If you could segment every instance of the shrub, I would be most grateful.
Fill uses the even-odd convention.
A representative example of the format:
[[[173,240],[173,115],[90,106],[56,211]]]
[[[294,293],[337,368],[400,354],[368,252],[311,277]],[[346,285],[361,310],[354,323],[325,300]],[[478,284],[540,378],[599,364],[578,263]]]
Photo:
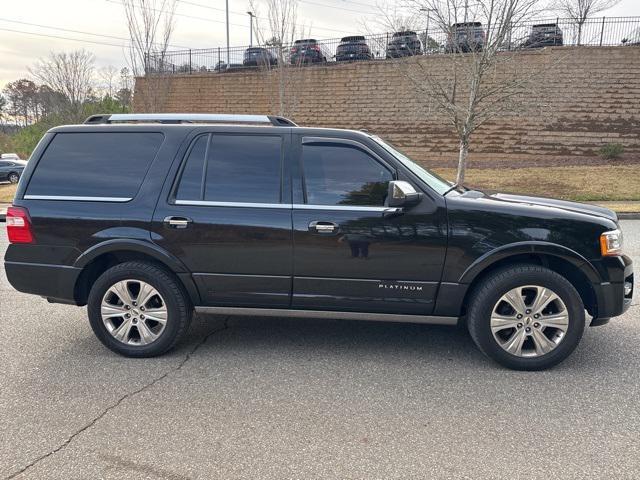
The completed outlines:
[[[599,153],[602,158],[607,160],[616,159],[620,157],[624,153],[624,148],[622,144],[616,143],[608,143],[600,148]]]

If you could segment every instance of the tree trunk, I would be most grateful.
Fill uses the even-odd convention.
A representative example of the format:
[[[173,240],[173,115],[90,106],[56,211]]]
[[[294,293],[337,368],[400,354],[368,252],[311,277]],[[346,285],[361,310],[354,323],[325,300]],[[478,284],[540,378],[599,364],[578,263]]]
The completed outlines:
[[[581,37],[583,25],[583,23],[578,23],[577,43],[578,46],[582,45],[581,44]]]
[[[465,179],[466,167],[468,153],[469,143],[467,138],[465,138],[460,140],[459,147],[459,151],[458,166],[457,175],[455,183],[458,185],[462,185]]]

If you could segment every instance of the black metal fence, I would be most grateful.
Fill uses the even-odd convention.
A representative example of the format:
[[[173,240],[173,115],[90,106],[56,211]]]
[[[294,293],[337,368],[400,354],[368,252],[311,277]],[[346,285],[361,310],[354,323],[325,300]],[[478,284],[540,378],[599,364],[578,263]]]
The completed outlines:
[[[148,57],[148,72],[170,74],[187,74],[203,72],[214,72],[218,73],[241,68],[252,68],[276,65],[279,59],[288,64],[303,64],[366,60],[381,60],[402,56],[444,54],[462,50],[460,42],[456,43],[456,31],[443,31],[428,25],[425,20],[425,29],[416,31],[414,37],[390,33],[362,36],[363,40],[352,40],[346,45],[339,39],[323,39],[314,44],[296,44],[279,46],[259,45],[228,48],[224,47],[170,51],[163,54]],[[640,17],[601,17],[588,19],[579,27],[574,20],[566,18],[547,18],[514,26],[502,49],[511,50],[549,46],[640,46]],[[482,26],[475,25],[472,32],[464,32],[466,37],[475,33],[478,39],[476,44],[471,44],[470,49],[481,48],[481,31],[485,33]],[[246,51],[253,47],[253,56]],[[301,48],[308,49],[301,55]]]

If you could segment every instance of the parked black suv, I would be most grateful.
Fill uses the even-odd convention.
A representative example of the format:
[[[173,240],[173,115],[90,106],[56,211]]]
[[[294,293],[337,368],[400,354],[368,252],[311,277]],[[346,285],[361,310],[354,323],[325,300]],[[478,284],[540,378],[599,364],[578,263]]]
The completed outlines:
[[[267,67],[277,65],[277,59],[275,55],[268,49],[263,47],[250,47],[245,50],[243,57],[243,66],[254,66]]]
[[[50,301],[86,306],[93,331],[107,347],[124,355],[141,357],[162,354],[184,335],[193,312],[393,321],[454,325],[464,321],[480,350],[509,368],[533,370],[554,366],[571,353],[584,333],[586,308],[596,326],[625,311],[631,303],[633,280],[631,260],[622,253],[622,236],[615,214],[608,209],[565,201],[505,194],[488,194],[453,185],[412,162],[406,155],[376,136],[356,131],[299,127],[282,117],[184,114],[91,116],[85,124],[54,128],[45,135],[33,153],[7,214],[8,248],[4,264],[9,282],[18,290],[46,297]]]
[[[371,60],[373,59],[373,55],[369,46],[368,45],[364,36],[350,36],[342,38],[337,48],[335,57],[336,61]]]
[[[481,22],[467,22],[465,23],[456,23],[451,26],[451,30],[448,35],[447,42],[445,49],[445,53],[465,53],[482,50],[484,47],[486,35]]]
[[[529,36],[522,45],[525,48],[541,48],[551,46],[563,46],[563,33],[556,23],[550,23],[548,24],[541,24],[533,25]]]
[[[393,33],[392,39],[388,43],[386,49],[386,59],[395,58],[399,58],[417,55],[422,55],[422,45],[415,31],[402,31]]]

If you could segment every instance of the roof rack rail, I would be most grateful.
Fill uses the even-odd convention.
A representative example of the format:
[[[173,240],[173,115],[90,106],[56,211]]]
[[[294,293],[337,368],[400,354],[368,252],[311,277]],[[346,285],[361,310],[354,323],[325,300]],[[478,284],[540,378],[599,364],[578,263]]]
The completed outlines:
[[[106,114],[92,115],[85,120],[83,124],[106,124],[132,122],[150,122],[168,124],[195,123],[239,123],[254,124],[266,123],[276,126],[296,127],[297,125],[292,121],[282,116],[258,115],[223,114],[165,113],[151,113],[149,114]]]

